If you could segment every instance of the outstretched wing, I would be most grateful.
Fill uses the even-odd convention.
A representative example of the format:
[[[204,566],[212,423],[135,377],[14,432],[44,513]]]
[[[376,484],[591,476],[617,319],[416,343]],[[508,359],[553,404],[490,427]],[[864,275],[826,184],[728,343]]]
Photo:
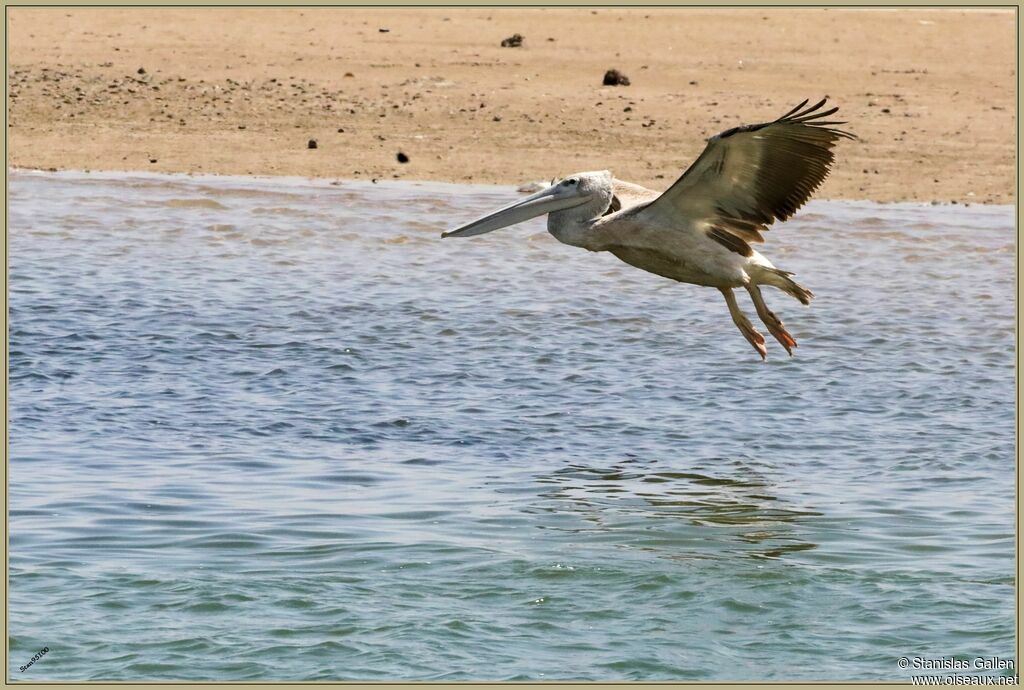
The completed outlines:
[[[773,122],[731,128],[709,139],[705,150],[673,185],[644,209],[644,213],[685,218],[691,222],[704,221],[705,232],[713,239],[733,251],[747,255],[752,251],[748,242],[763,242],[762,233],[776,220],[786,220],[802,206],[827,176],[834,159],[832,148],[842,138],[856,139],[855,135],[833,127],[845,122],[823,120],[836,112],[837,107],[822,111],[824,100],[806,109],[807,100]]]

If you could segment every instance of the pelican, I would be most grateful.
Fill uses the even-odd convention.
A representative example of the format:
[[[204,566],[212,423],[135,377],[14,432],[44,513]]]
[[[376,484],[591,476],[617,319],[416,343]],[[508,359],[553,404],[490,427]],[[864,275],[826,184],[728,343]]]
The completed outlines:
[[[750,245],[764,242],[763,234],[773,222],[790,219],[825,179],[834,160],[832,149],[840,138],[856,139],[855,135],[834,127],[846,122],[824,120],[839,109],[822,110],[827,98],[808,108],[806,100],[774,121],[731,128],[708,139],[705,150],[672,186],[662,193],[614,178],[609,171],[585,172],[569,176],[536,193],[441,235],[444,237],[473,237],[547,214],[547,229],[559,242],[593,251],[608,251],[631,266],[677,281],[715,288],[722,292],[734,323],[764,361],[767,355],[765,339],[740,309],[733,289],[745,288],[761,321],[791,356],[798,343],[765,303],[760,286],[773,286],[808,306],[814,293],[792,280],[793,273],[780,270]]]

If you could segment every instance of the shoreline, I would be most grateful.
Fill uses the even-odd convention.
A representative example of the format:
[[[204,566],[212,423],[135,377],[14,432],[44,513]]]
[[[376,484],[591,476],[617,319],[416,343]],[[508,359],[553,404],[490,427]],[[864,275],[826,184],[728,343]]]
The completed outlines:
[[[387,179],[518,185],[584,170],[610,169],[617,178],[665,190],[700,154],[707,138],[730,127],[773,119],[803,99],[828,95],[859,140],[839,143],[832,173],[813,198],[980,204],[1015,204],[1015,25],[1012,11],[953,9],[856,10],[747,8],[531,9],[204,8],[200,9],[12,8],[9,14],[9,164],[17,167],[259,175],[362,180]],[[629,76],[629,86],[603,86],[600,77],[612,67]],[[517,32],[525,37],[520,47],[500,47],[500,41]],[[745,40],[722,43],[718,38],[735,33]]]
[[[523,194],[529,193],[517,188],[533,182],[525,180],[519,183],[495,183],[450,181],[446,180],[396,179],[389,178],[376,180],[368,179],[317,177],[298,175],[281,175],[222,173],[209,171],[197,172],[168,172],[145,170],[42,169],[31,167],[8,166],[8,174],[30,175],[34,174],[76,177],[92,177],[105,180],[130,179],[194,179],[200,181],[248,182],[329,188],[355,185],[363,188],[399,186],[465,189],[491,189]],[[1016,208],[1016,203],[979,203],[975,202],[904,200],[882,201],[864,198],[829,198],[813,196],[797,212],[794,217],[807,210],[809,205],[817,203],[833,203],[857,205],[900,206],[919,208],[935,206],[966,208],[977,207],[1012,210]],[[789,221],[780,221],[774,225],[780,226]]]

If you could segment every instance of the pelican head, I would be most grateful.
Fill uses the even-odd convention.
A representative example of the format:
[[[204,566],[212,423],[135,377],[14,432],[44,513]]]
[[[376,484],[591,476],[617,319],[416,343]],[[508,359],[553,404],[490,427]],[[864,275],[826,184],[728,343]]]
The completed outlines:
[[[612,175],[608,170],[573,174],[556,182],[549,187],[526,198],[503,207],[456,229],[443,233],[441,237],[468,237],[486,233],[525,221],[544,214],[552,214],[549,220],[549,227],[560,221],[587,221],[601,216],[611,203],[612,195]]]

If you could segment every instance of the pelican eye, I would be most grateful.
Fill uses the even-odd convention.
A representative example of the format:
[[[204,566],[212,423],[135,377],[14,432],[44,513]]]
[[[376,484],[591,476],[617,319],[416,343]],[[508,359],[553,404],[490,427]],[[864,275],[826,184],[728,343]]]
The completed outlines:
[[[571,178],[566,180],[561,184],[566,187],[578,184],[578,179],[574,178]]]

